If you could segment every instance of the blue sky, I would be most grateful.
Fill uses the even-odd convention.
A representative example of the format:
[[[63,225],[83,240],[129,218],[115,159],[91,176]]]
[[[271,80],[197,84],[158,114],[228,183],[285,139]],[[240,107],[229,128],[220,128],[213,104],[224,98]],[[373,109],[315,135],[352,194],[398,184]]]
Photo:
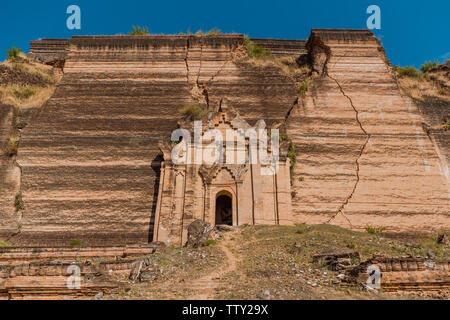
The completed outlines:
[[[180,1],[171,0],[149,1],[114,1],[96,0],[85,1],[77,0],[23,1],[6,1],[2,3],[0,15],[0,60],[5,60],[5,49],[16,46],[27,52],[29,48],[29,41],[41,38],[69,38],[73,35],[112,35],[120,33],[125,34],[130,30],[132,25],[147,25],[151,33],[176,33],[188,30],[194,32],[199,29],[208,30],[215,27],[225,32],[238,32],[247,34],[252,37],[291,39],[307,39],[311,28],[367,28],[366,21],[369,16],[365,9],[370,5],[378,5],[381,10],[381,29],[373,31],[381,40],[392,64],[420,66],[425,60],[438,60],[442,62],[450,58],[450,1],[444,0],[374,1],[376,0],[308,1],[261,0],[257,1],[236,0]],[[74,4],[81,8],[81,30],[68,30],[66,26],[67,7]]]

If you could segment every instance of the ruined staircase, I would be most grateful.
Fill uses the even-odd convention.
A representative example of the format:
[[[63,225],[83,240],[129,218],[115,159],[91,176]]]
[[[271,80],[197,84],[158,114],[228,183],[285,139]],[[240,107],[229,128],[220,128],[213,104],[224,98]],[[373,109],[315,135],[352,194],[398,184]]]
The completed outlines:
[[[159,248],[157,244],[117,247],[85,247],[81,248],[63,247],[6,247],[0,248],[0,299],[88,299],[101,292],[103,293],[127,289],[127,285],[114,280],[115,275],[128,274],[132,267],[133,262],[139,257],[152,254]],[[72,288],[67,285],[76,284],[74,277],[79,269],[79,285]]]

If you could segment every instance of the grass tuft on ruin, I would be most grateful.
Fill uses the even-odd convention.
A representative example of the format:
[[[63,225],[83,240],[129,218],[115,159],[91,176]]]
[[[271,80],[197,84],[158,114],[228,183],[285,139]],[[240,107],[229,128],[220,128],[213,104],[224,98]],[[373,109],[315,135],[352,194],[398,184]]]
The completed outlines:
[[[21,192],[18,192],[15,196],[14,204],[16,212],[17,212],[24,209],[23,200],[22,201],[22,196]]]
[[[146,26],[141,27],[139,26],[134,26],[133,24],[132,29],[132,31],[128,33],[130,34],[128,35],[148,35],[149,33],[148,27]]]
[[[365,228],[365,229],[367,233],[379,236],[381,235],[383,231],[385,231],[386,228],[384,227],[376,227],[368,225]]]
[[[15,97],[19,99],[27,99],[36,94],[36,90],[30,86],[26,85],[24,86],[20,86],[12,89],[12,91]]]
[[[8,61],[9,60],[13,60],[17,58],[21,52],[22,51],[18,48],[14,46],[13,47],[9,49],[8,48],[6,52],[7,56]]]
[[[306,96],[306,93],[308,89],[309,85],[309,80],[308,78],[303,81],[299,83],[296,84],[298,96],[302,98],[303,100]]]
[[[18,150],[19,146],[20,138],[18,135],[14,135],[10,137],[8,143],[6,147],[6,155],[10,157],[17,155]]]
[[[72,240],[71,240],[69,244],[71,245],[69,246],[76,247],[76,246],[80,247],[82,246],[82,242],[80,240],[76,239]]]
[[[414,78],[419,78],[417,79],[423,78],[423,74],[413,66],[404,66],[406,67],[393,66],[394,69],[400,76]]]
[[[250,39],[248,36],[244,36],[244,46],[246,47],[249,57],[257,59],[272,59],[273,57],[271,52],[272,51],[261,46],[257,45],[252,41]]]
[[[200,119],[211,111],[211,109],[202,108],[201,106],[194,104],[189,104],[179,109],[179,114],[184,117],[191,120],[198,120]]]
[[[435,61],[431,62],[432,61],[427,61],[420,67],[420,71],[423,73],[426,73],[430,71],[430,70],[439,66],[439,62]]]

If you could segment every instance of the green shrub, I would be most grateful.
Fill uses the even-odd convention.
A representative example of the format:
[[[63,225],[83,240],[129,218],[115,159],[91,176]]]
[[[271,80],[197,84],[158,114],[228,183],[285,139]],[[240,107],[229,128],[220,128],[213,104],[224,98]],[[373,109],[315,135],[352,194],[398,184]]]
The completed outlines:
[[[447,117],[443,122],[443,129],[448,130],[450,130],[450,121]]]
[[[71,245],[69,246],[82,246],[82,242],[80,240],[76,239],[75,240],[71,240],[69,244]]]
[[[211,110],[209,109],[205,109],[201,107],[198,105],[192,104],[188,104],[190,105],[185,105],[183,108],[179,109],[179,114],[187,118],[197,120],[201,119],[204,115],[208,114]]]
[[[305,223],[296,223],[295,226],[296,228],[295,233],[298,234],[303,234],[309,231],[310,231],[310,227]]]
[[[415,78],[421,78],[423,75],[415,68],[411,66],[400,67],[396,66],[393,68],[398,72],[400,76],[403,76]]]
[[[373,227],[369,225],[365,227],[366,232],[370,234],[379,235],[385,230],[385,227]]]
[[[221,30],[214,28],[212,29],[205,34],[209,35],[218,35],[222,34]]]
[[[296,163],[297,159],[298,153],[295,149],[295,146],[293,142],[291,140],[289,147],[287,155],[290,160],[290,166],[291,178],[292,176],[294,167]]]
[[[21,51],[20,49],[14,46],[13,47],[9,49],[8,48],[6,52],[7,54],[7,59],[14,59],[18,57]]]
[[[14,204],[16,212],[17,212],[24,209],[23,205],[22,196],[21,192],[20,192],[15,195],[15,197]]]
[[[440,64],[436,61],[432,61],[434,62],[428,61],[427,61],[420,67],[420,71],[423,73],[426,73],[433,68],[437,67]]]
[[[0,247],[8,247],[12,245],[8,242],[0,239]]]
[[[27,99],[36,93],[36,91],[32,88],[28,86],[24,86],[20,87],[13,89],[13,95],[20,99]]]
[[[149,34],[148,27],[143,27],[137,26],[137,27],[133,25],[132,28],[133,30],[128,34],[131,35],[147,35]]]
[[[271,50],[265,48],[261,46],[255,44],[247,37],[249,36],[245,36],[244,39],[244,45],[246,48],[250,57],[260,59],[265,59],[272,58],[272,55]]]
[[[355,244],[350,242],[351,243],[347,243],[346,246],[347,248],[351,249],[355,249]]]
[[[204,241],[202,244],[203,247],[212,245],[216,244],[217,241],[212,239],[211,239]]]
[[[303,98],[304,99],[306,97],[306,93],[308,89],[309,83],[309,79],[305,79],[303,82],[299,83],[297,83],[297,90],[299,97]]]
[[[290,170],[291,178],[292,180],[293,170],[297,160],[298,153],[295,149],[295,146],[291,140],[288,149],[287,156],[290,160]],[[283,134],[279,136],[279,141],[281,142],[285,141],[290,140],[290,137],[288,136],[289,135]],[[304,180],[299,180],[302,181]]]

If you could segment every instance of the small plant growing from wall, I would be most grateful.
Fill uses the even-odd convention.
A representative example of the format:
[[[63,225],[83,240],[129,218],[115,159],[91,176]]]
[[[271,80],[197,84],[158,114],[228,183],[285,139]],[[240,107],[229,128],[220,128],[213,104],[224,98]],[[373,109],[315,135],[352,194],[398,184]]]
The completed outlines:
[[[450,121],[447,117],[443,122],[443,129],[447,131],[450,130]]]
[[[8,242],[0,239],[0,247],[6,247],[13,246]]]
[[[69,245],[73,247],[78,246],[82,246],[82,242],[80,240],[76,239],[75,240],[71,240],[69,244],[71,244]]]
[[[205,34],[209,35],[218,35],[222,34],[221,30],[214,28],[212,29]]]
[[[17,155],[19,144],[19,140],[21,139],[17,136],[12,136],[11,138],[10,136],[6,149],[6,154],[11,157]]]
[[[293,172],[297,159],[298,153],[295,149],[295,146],[293,142],[291,140],[288,149],[287,156],[290,160],[290,168],[291,182],[293,177]],[[290,140],[290,137],[286,134],[281,134],[279,137],[279,142],[288,141]]]
[[[308,89],[309,83],[309,79],[305,79],[303,82],[299,83],[297,83],[297,90],[298,96],[302,98],[303,99],[306,97],[306,93]]]
[[[259,59],[267,59],[272,58],[272,55],[271,50],[265,48],[261,46],[255,44],[247,37],[249,36],[245,36],[244,39],[244,45],[246,48],[248,52],[249,57]]]
[[[132,31],[128,34],[131,35],[147,35],[149,34],[148,27],[143,27],[137,26],[137,27],[133,25],[132,27]]]
[[[24,209],[22,198],[22,196],[21,192],[18,192],[15,197],[14,204],[16,212],[17,212]]]
[[[208,114],[211,110],[212,109],[206,109],[194,104],[190,104],[183,107],[184,108],[179,109],[179,114],[182,116],[191,120],[197,120],[201,119],[204,115]]]

